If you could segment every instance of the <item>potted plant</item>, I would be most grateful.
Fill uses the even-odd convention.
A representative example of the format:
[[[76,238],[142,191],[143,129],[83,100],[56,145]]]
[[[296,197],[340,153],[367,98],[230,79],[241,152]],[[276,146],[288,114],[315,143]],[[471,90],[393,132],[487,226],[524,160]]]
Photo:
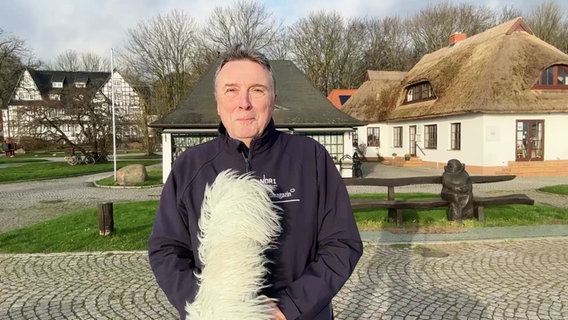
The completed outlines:
[[[393,160],[397,155],[397,153],[393,152],[392,154]]]
[[[406,161],[410,160],[411,156],[410,154],[406,154],[405,153],[404,158]]]

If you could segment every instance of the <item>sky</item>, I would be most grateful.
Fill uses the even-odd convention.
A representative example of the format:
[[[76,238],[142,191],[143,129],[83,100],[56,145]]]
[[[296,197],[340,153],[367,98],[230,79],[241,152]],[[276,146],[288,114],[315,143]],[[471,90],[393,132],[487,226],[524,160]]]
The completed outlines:
[[[134,29],[139,22],[150,20],[160,14],[165,14],[175,9],[182,9],[194,18],[199,25],[205,24],[213,8],[220,6],[230,6],[234,1],[213,0],[35,0],[0,0],[0,27],[6,35],[15,36],[25,41],[26,45],[32,52],[35,58],[50,64],[57,55],[67,50],[74,50],[80,53],[94,53],[104,57],[110,57],[111,48],[118,51],[125,46],[128,29]],[[284,1],[271,0],[262,2],[269,11],[289,25],[312,12],[321,10],[336,11],[346,18],[355,17],[385,17],[397,15],[404,18],[411,15],[430,4],[436,4],[443,0],[288,0]],[[527,13],[545,0],[454,0],[450,3],[465,3],[485,5],[497,10],[506,5],[513,6]],[[568,16],[568,1],[556,0],[560,4]]]

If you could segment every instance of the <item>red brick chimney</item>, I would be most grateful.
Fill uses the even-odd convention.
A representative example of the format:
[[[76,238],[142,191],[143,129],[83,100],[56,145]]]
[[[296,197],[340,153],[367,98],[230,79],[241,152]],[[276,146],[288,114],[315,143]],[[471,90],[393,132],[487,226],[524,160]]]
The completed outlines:
[[[457,32],[457,33],[452,34],[449,39],[449,45],[452,45],[459,41],[463,40],[467,38],[467,35],[464,33]]]

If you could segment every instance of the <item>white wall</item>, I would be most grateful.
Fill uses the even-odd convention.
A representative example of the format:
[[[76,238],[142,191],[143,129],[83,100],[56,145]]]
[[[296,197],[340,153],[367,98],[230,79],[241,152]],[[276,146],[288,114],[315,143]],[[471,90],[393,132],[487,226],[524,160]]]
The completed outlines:
[[[525,114],[503,115],[474,114],[434,119],[391,123],[370,124],[358,129],[359,143],[367,143],[367,127],[380,127],[381,146],[378,150],[383,157],[390,157],[394,151],[400,157],[409,152],[409,126],[417,125],[417,142],[425,154],[417,149],[417,156],[425,161],[438,162],[443,165],[450,159],[455,158],[469,165],[482,166],[507,166],[507,161],[515,161],[516,125],[516,120],[544,120],[544,160],[568,160],[568,144],[566,140],[568,136],[568,114]],[[424,149],[424,125],[437,124],[437,149]],[[451,150],[451,123],[461,123],[461,150]],[[393,128],[397,126],[403,126],[403,148],[393,148]],[[373,147],[367,147],[366,156],[375,157],[377,148]]]

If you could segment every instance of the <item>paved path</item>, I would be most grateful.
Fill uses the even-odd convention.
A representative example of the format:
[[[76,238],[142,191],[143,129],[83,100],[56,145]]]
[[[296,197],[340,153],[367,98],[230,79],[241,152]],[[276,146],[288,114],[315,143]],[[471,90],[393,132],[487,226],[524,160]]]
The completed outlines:
[[[509,233],[494,229],[495,234],[482,241],[463,241],[482,238],[489,233],[475,235],[470,239],[463,235],[449,241],[445,238],[415,234],[404,240],[390,238],[387,233],[364,234],[366,242],[364,254],[353,275],[334,300],[337,319],[568,319],[568,229],[565,225],[555,227],[507,229],[516,231]],[[98,253],[0,255],[0,319],[176,319],[176,314],[156,284],[150,270],[145,252],[106,252]],[[103,201],[116,201],[157,199],[162,188],[138,189],[94,189],[91,182],[106,175],[102,175],[28,183],[0,184],[0,199],[11,199],[0,207],[0,228],[7,230],[62,214],[78,207]],[[475,192],[482,193],[508,192],[512,191],[533,192],[538,202],[567,206],[566,197],[550,197],[534,190],[540,186],[568,183],[568,177],[518,178],[513,181],[482,185]],[[402,169],[376,165],[364,167],[367,176],[381,176],[428,175],[439,174],[436,169],[408,168]],[[439,186],[426,186],[411,191],[439,192]],[[364,192],[377,190],[355,189],[350,192]],[[538,237],[524,239],[538,233]]]
[[[414,246],[366,244],[363,256],[354,273],[334,301],[337,319],[552,319],[568,319],[568,238],[489,242],[451,243]],[[176,319],[176,314],[154,282],[145,252],[108,252],[103,253],[54,254],[46,255],[0,255],[0,319]]]

